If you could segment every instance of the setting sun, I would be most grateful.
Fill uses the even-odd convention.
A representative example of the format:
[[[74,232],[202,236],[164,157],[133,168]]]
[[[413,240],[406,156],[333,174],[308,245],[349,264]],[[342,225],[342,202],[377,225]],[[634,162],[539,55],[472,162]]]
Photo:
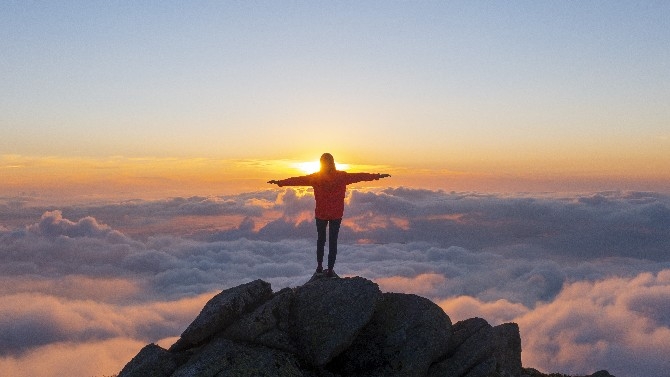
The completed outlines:
[[[308,162],[300,162],[293,164],[293,166],[306,174],[311,174],[320,171],[320,161],[310,161]],[[344,164],[336,163],[337,170],[345,170],[349,169],[349,164]]]

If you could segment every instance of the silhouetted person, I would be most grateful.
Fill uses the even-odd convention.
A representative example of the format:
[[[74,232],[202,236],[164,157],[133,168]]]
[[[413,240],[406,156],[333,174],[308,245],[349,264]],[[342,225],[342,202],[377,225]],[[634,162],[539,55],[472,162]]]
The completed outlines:
[[[334,268],[337,252],[337,240],[344,211],[344,203],[346,186],[357,182],[377,180],[381,178],[390,177],[390,174],[364,173],[349,173],[337,170],[335,164],[333,156],[329,153],[324,153],[320,159],[320,171],[309,175],[289,178],[282,180],[272,180],[268,182],[280,186],[313,186],[316,204],[315,213],[317,232],[317,273],[323,273],[323,261],[326,238],[326,229],[329,224],[328,238],[329,242],[328,267],[325,273],[330,277],[334,275]]]

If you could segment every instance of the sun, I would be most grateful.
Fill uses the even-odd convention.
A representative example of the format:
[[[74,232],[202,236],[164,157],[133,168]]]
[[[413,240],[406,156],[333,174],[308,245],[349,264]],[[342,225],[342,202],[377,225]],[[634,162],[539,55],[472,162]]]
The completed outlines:
[[[311,161],[307,162],[300,162],[295,164],[295,167],[304,173],[309,174],[314,173],[320,170],[320,165],[319,161]]]
[[[320,171],[320,161],[306,161],[304,162],[299,162],[292,164],[294,168],[299,170],[306,174],[311,174]],[[344,164],[336,163],[336,170],[346,170],[349,168],[349,164]]]

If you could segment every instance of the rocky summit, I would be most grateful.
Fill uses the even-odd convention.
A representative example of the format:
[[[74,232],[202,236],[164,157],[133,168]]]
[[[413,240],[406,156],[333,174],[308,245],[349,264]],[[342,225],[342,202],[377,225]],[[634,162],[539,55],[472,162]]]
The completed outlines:
[[[441,308],[428,299],[412,294],[382,293],[375,282],[359,277],[345,278],[328,278],[315,274],[310,281],[300,287],[273,292],[269,283],[258,280],[222,291],[210,300],[195,319],[184,331],[178,341],[167,350],[155,344],[146,345],[120,372],[119,377],[153,377],[294,376],[317,377],[354,376],[367,377],[381,376],[480,377],[547,377],[533,368],[522,368],[519,328],[514,322],[493,327],[482,318],[473,318],[453,324]],[[612,376],[605,371],[598,371],[592,377]]]

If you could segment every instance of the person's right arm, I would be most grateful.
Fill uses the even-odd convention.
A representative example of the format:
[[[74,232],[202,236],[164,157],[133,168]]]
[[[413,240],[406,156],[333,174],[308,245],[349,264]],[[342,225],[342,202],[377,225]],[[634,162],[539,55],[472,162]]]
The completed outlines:
[[[267,182],[271,184],[276,184],[280,187],[287,186],[311,186],[313,183],[313,175],[312,174],[304,176],[293,177],[281,180],[272,180]]]

